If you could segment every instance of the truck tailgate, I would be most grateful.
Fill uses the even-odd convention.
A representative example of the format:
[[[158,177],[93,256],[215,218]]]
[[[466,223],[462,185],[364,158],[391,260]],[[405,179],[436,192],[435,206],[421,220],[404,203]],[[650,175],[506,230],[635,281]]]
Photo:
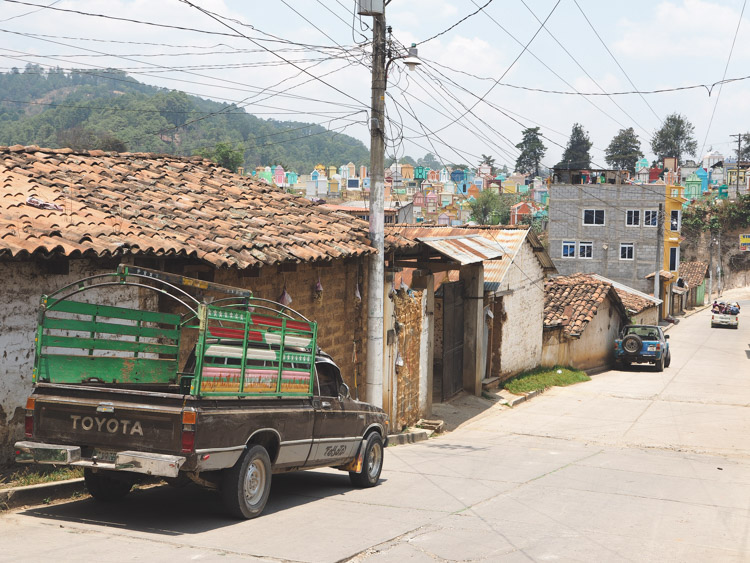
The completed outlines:
[[[116,451],[129,450],[152,452],[179,453],[181,448],[181,417],[182,409],[180,405],[147,404],[134,397],[109,391],[106,398],[93,396],[89,397],[64,394],[35,394],[34,421],[34,440],[50,443],[75,445]]]

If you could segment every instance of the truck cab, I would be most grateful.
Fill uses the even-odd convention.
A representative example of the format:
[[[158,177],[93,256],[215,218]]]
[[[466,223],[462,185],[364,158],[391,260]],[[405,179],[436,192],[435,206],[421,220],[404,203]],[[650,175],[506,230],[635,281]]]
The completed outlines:
[[[654,365],[658,371],[662,371],[671,364],[671,354],[668,340],[670,335],[665,335],[661,327],[656,325],[625,325],[614,344],[616,364],[624,369],[635,363],[649,363]]]

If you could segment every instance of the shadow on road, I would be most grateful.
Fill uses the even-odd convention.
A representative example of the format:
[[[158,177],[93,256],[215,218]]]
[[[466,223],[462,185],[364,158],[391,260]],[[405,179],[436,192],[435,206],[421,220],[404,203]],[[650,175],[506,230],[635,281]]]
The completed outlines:
[[[36,507],[22,511],[22,515],[64,522],[70,522],[173,536],[201,533],[244,522],[228,516],[218,493],[190,484],[179,489],[167,485],[135,490],[120,502],[106,503],[89,498],[52,506]],[[353,489],[346,472],[307,471],[273,476],[273,480],[269,500],[261,517],[322,499],[343,494]]]

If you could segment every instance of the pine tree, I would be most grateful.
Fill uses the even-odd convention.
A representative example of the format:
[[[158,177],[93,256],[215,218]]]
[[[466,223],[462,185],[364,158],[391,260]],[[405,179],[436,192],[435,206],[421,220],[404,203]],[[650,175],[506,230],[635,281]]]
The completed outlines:
[[[589,151],[592,145],[587,133],[580,124],[575,123],[572,128],[570,139],[560,162],[556,168],[577,169],[585,169],[590,167],[591,158]]]
[[[546,152],[546,147],[543,143],[539,133],[540,127],[526,128],[522,133],[523,137],[521,142],[515,146],[521,151],[516,161],[515,165],[515,169],[520,172],[527,174],[534,173],[535,176],[539,176],[539,165]]]
[[[651,147],[658,160],[663,161],[665,157],[677,157],[678,163],[682,162],[682,158],[683,154],[695,156],[697,149],[697,143],[694,137],[694,126],[688,121],[686,117],[676,113],[666,117],[661,128],[655,132],[651,140]]]
[[[605,152],[606,154],[605,159],[607,163],[617,169],[628,170],[632,173],[635,173],[635,167],[636,163],[643,155],[638,137],[635,133],[633,127],[625,129],[621,129],[610,143]]]

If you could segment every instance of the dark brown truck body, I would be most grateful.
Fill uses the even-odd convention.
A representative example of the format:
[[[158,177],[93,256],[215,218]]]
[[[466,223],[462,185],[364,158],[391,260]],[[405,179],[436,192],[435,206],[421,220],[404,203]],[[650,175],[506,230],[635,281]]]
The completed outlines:
[[[363,440],[370,432],[378,432],[385,442],[387,435],[387,419],[382,410],[352,399],[348,395],[274,398],[202,398],[177,393],[124,389],[102,386],[41,383],[37,385],[32,396],[34,400],[32,435],[17,444],[17,459],[21,462],[60,463],[173,477],[180,471],[194,473],[230,468],[236,463],[248,444],[254,441],[263,444],[268,451],[274,473],[316,467],[349,465],[356,458]],[[188,452],[183,441],[183,412],[195,412],[192,449]],[[337,369],[327,358],[317,364],[340,378]],[[138,453],[151,463],[137,464]],[[336,388],[346,390],[339,380]]]

